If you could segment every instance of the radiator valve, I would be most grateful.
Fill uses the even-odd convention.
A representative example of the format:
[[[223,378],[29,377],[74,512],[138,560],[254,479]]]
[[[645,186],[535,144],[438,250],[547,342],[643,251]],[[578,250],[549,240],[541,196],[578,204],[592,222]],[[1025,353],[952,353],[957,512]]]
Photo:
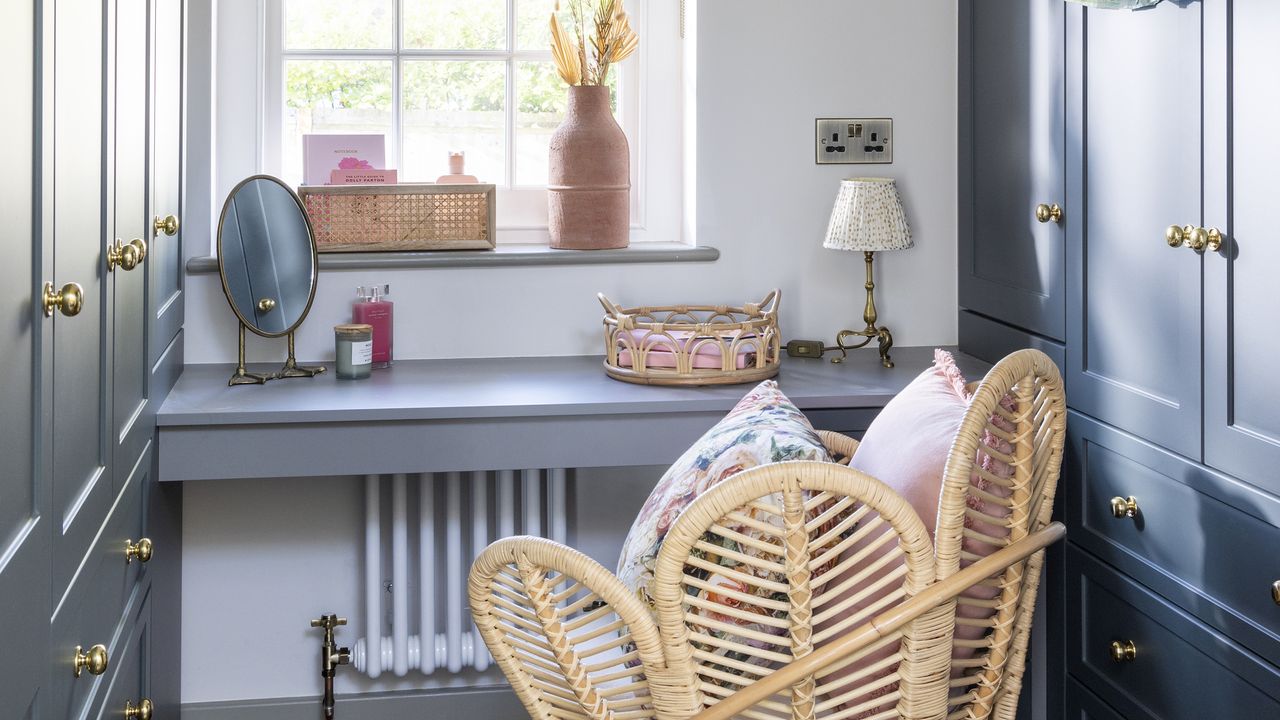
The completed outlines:
[[[311,621],[311,627],[319,627],[324,628],[324,638],[321,650],[321,664],[324,687],[323,707],[325,720],[333,720],[335,714],[334,681],[336,670],[339,665],[345,665],[350,663],[350,652],[348,648],[337,646],[335,640],[335,627],[347,625],[347,619],[330,614]]]

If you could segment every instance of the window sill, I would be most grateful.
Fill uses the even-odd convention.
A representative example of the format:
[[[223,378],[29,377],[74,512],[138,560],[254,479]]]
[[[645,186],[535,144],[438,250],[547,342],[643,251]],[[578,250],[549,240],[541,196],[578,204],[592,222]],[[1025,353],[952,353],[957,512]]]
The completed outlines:
[[[678,243],[647,242],[634,244],[625,249],[584,251],[554,249],[540,245],[500,245],[495,250],[479,251],[437,251],[370,253],[326,253],[318,255],[320,271],[379,268],[451,268],[496,267],[558,266],[620,264],[706,262],[716,262],[720,254],[716,248],[705,246],[694,247]],[[189,275],[218,273],[218,262],[215,256],[190,257],[185,268]]]

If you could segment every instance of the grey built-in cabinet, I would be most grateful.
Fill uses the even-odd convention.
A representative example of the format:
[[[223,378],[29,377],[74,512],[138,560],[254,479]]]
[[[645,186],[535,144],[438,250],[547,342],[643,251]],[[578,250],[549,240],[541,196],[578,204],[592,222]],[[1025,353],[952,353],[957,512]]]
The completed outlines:
[[[1280,717],[1280,382],[1274,369],[1280,353],[1280,224],[1267,219],[1274,208],[1280,147],[1275,118],[1280,110],[1280,4],[1272,0],[1170,0],[1140,11],[1094,10],[1060,0],[964,0],[960,1],[960,345],[965,352],[993,360],[1015,346],[1039,346],[1060,360],[1071,410],[1060,516],[1068,522],[1068,544],[1050,556],[1047,654],[1037,680],[1047,683],[1048,716],[1160,719]],[[1058,218],[1035,210],[1042,204],[1061,208]]]
[[[0,716],[26,719],[119,718],[150,701],[154,717],[178,717],[179,500],[156,484],[153,470],[156,409],[181,369],[183,297],[181,233],[161,230],[154,219],[180,215],[184,3],[176,0],[7,0],[0,8],[6,40],[0,47],[7,88],[0,123],[6,170],[0,177],[0,224],[6,259],[0,268],[0,371],[0,591],[6,651],[0,655]],[[77,646],[84,664],[77,676]]]

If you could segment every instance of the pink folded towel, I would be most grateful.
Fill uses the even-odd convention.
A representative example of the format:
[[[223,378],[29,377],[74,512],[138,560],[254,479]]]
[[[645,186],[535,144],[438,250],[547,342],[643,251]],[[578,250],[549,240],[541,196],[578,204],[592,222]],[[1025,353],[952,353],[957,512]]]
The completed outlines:
[[[693,351],[692,365],[696,369],[720,369],[724,366],[721,345],[730,346],[734,339],[730,337],[722,337],[722,343],[704,336],[698,336],[689,331],[668,331],[669,336],[680,344],[680,350],[688,354],[699,341],[705,341]],[[648,368],[676,368],[676,350],[666,338],[643,329],[630,330],[630,336],[635,346],[647,349],[644,365]],[[756,363],[756,343],[753,335],[744,335],[735,353],[735,368],[743,369]],[[619,367],[633,367],[632,355],[630,349],[620,349],[618,363]]]

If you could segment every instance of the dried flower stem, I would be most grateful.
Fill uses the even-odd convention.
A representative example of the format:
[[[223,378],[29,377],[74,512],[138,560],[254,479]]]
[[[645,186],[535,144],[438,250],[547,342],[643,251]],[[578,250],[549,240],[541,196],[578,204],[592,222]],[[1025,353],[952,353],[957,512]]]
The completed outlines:
[[[569,0],[569,7],[577,34],[576,42],[563,28],[555,14],[551,17],[552,51],[560,76],[571,85],[607,85],[610,66],[622,62],[638,48],[638,37],[630,25],[629,17],[623,7],[624,0],[590,0],[596,4],[590,19],[583,6],[584,0]],[[586,35],[588,19],[591,24],[591,36]],[[588,57],[588,44],[592,53]],[[555,9],[559,11],[558,1]]]

